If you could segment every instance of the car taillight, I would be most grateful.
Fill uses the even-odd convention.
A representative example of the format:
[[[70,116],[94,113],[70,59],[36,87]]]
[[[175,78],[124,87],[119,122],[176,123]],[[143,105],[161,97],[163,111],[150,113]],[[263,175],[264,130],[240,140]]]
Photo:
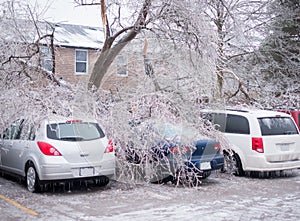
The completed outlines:
[[[114,151],[113,141],[112,140],[108,140],[108,145],[105,150],[104,153],[109,153]]]
[[[170,147],[169,150],[171,153],[180,153],[178,152],[184,153],[191,152],[191,148],[187,146],[183,146],[179,147],[175,146],[174,147]]]
[[[221,148],[221,147],[220,143],[218,143],[214,145],[213,149],[216,150],[220,150]]]
[[[39,148],[43,154],[50,156],[61,156],[61,154],[56,148],[49,144],[45,142],[39,142],[41,141],[37,142]]]
[[[252,138],[252,150],[257,151],[259,153],[264,153],[264,149],[263,142],[262,138]]]
[[[172,147],[168,149],[170,150],[169,151],[172,153],[179,153],[179,148],[177,147]]]

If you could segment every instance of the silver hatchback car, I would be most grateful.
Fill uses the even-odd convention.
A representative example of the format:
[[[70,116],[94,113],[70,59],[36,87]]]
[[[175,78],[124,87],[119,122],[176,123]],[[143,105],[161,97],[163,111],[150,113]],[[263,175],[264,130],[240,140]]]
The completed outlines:
[[[114,177],[115,171],[115,154],[112,141],[108,140],[100,126],[95,120],[79,119],[69,119],[64,117],[54,116],[45,119],[41,121],[37,128],[23,119],[16,121],[1,135],[0,150],[0,169],[1,171],[19,175],[26,180],[27,189],[31,192],[36,192],[40,191],[43,184],[56,181],[68,181],[80,179],[93,179],[97,182],[101,181],[103,185],[108,184],[110,178]]]

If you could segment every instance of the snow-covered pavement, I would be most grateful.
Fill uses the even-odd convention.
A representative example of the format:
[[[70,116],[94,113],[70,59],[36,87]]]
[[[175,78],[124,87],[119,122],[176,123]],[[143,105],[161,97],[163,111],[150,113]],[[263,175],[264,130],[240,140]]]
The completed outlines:
[[[272,178],[263,178],[236,177],[227,174],[215,173],[196,188],[176,188],[171,185],[157,185],[153,184],[137,185],[124,184],[117,182],[112,182],[106,187],[99,187],[83,188],[82,190],[46,192],[41,194],[33,194],[28,192],[25,187],[14,181],[0,177],[0,195],[12,201],[10,202],[0,197],[0,208],[1,220],[114,220],[127,221],[142,220],[146,221],[159,220],[248,220],[300,220],[300,169],[292,172],[287,172],[285,176]],[[13,202],[17,203],[25,208],[17,207]],[[30,211],[37,213],[32,215]]]

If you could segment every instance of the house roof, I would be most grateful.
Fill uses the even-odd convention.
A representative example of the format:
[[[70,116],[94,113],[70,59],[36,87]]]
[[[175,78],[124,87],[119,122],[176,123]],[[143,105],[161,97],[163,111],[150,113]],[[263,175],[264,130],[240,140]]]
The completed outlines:
[[[104,39],[104,32],[102,28],[70,24],[61,24],[46,22],[38,22],[39,32],[40,35],[52,34],[54,29],[54,44],[57,46],[78,48],[95,49],[100,49],[103,47]],[[38,34],[34,23],[31,21],[20,19],[13,21],[8,19],[1,21],[0,32],[0,38],[9,41],[18,41],[35,42],[38,38]],[[43,38],[40,42],[43,44],[49,44],[49,38]],[[15,32],[16,28],[18,31],[17,35]]]
[[[77,48],[98,49],[102,48],[104,41],[104,36],[103,31],[101,28],[78,25],[68,24],[51,24],[52,28],[55,28],[54,35],[54,44],[58,46],[71,47]]]

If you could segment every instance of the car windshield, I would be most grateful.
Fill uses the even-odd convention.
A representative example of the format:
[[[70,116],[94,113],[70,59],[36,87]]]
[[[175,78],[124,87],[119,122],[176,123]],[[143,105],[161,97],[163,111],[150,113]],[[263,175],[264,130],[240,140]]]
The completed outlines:
[[[104,134],[102,130],[98,124],[96,123],[81,122],[78,122],[74,123],[65,123],[51,124],[47,125],[47,137],[50,139],[60,140],[71,141],[83,141],[97,139],[104,137]]]
[[[297,130],[296,126],[290,117],[269,117],[265,118],[258,118],[259,123],[261,130],[262,135],[283,135],[294,134],[298,134],[298,130]]]

